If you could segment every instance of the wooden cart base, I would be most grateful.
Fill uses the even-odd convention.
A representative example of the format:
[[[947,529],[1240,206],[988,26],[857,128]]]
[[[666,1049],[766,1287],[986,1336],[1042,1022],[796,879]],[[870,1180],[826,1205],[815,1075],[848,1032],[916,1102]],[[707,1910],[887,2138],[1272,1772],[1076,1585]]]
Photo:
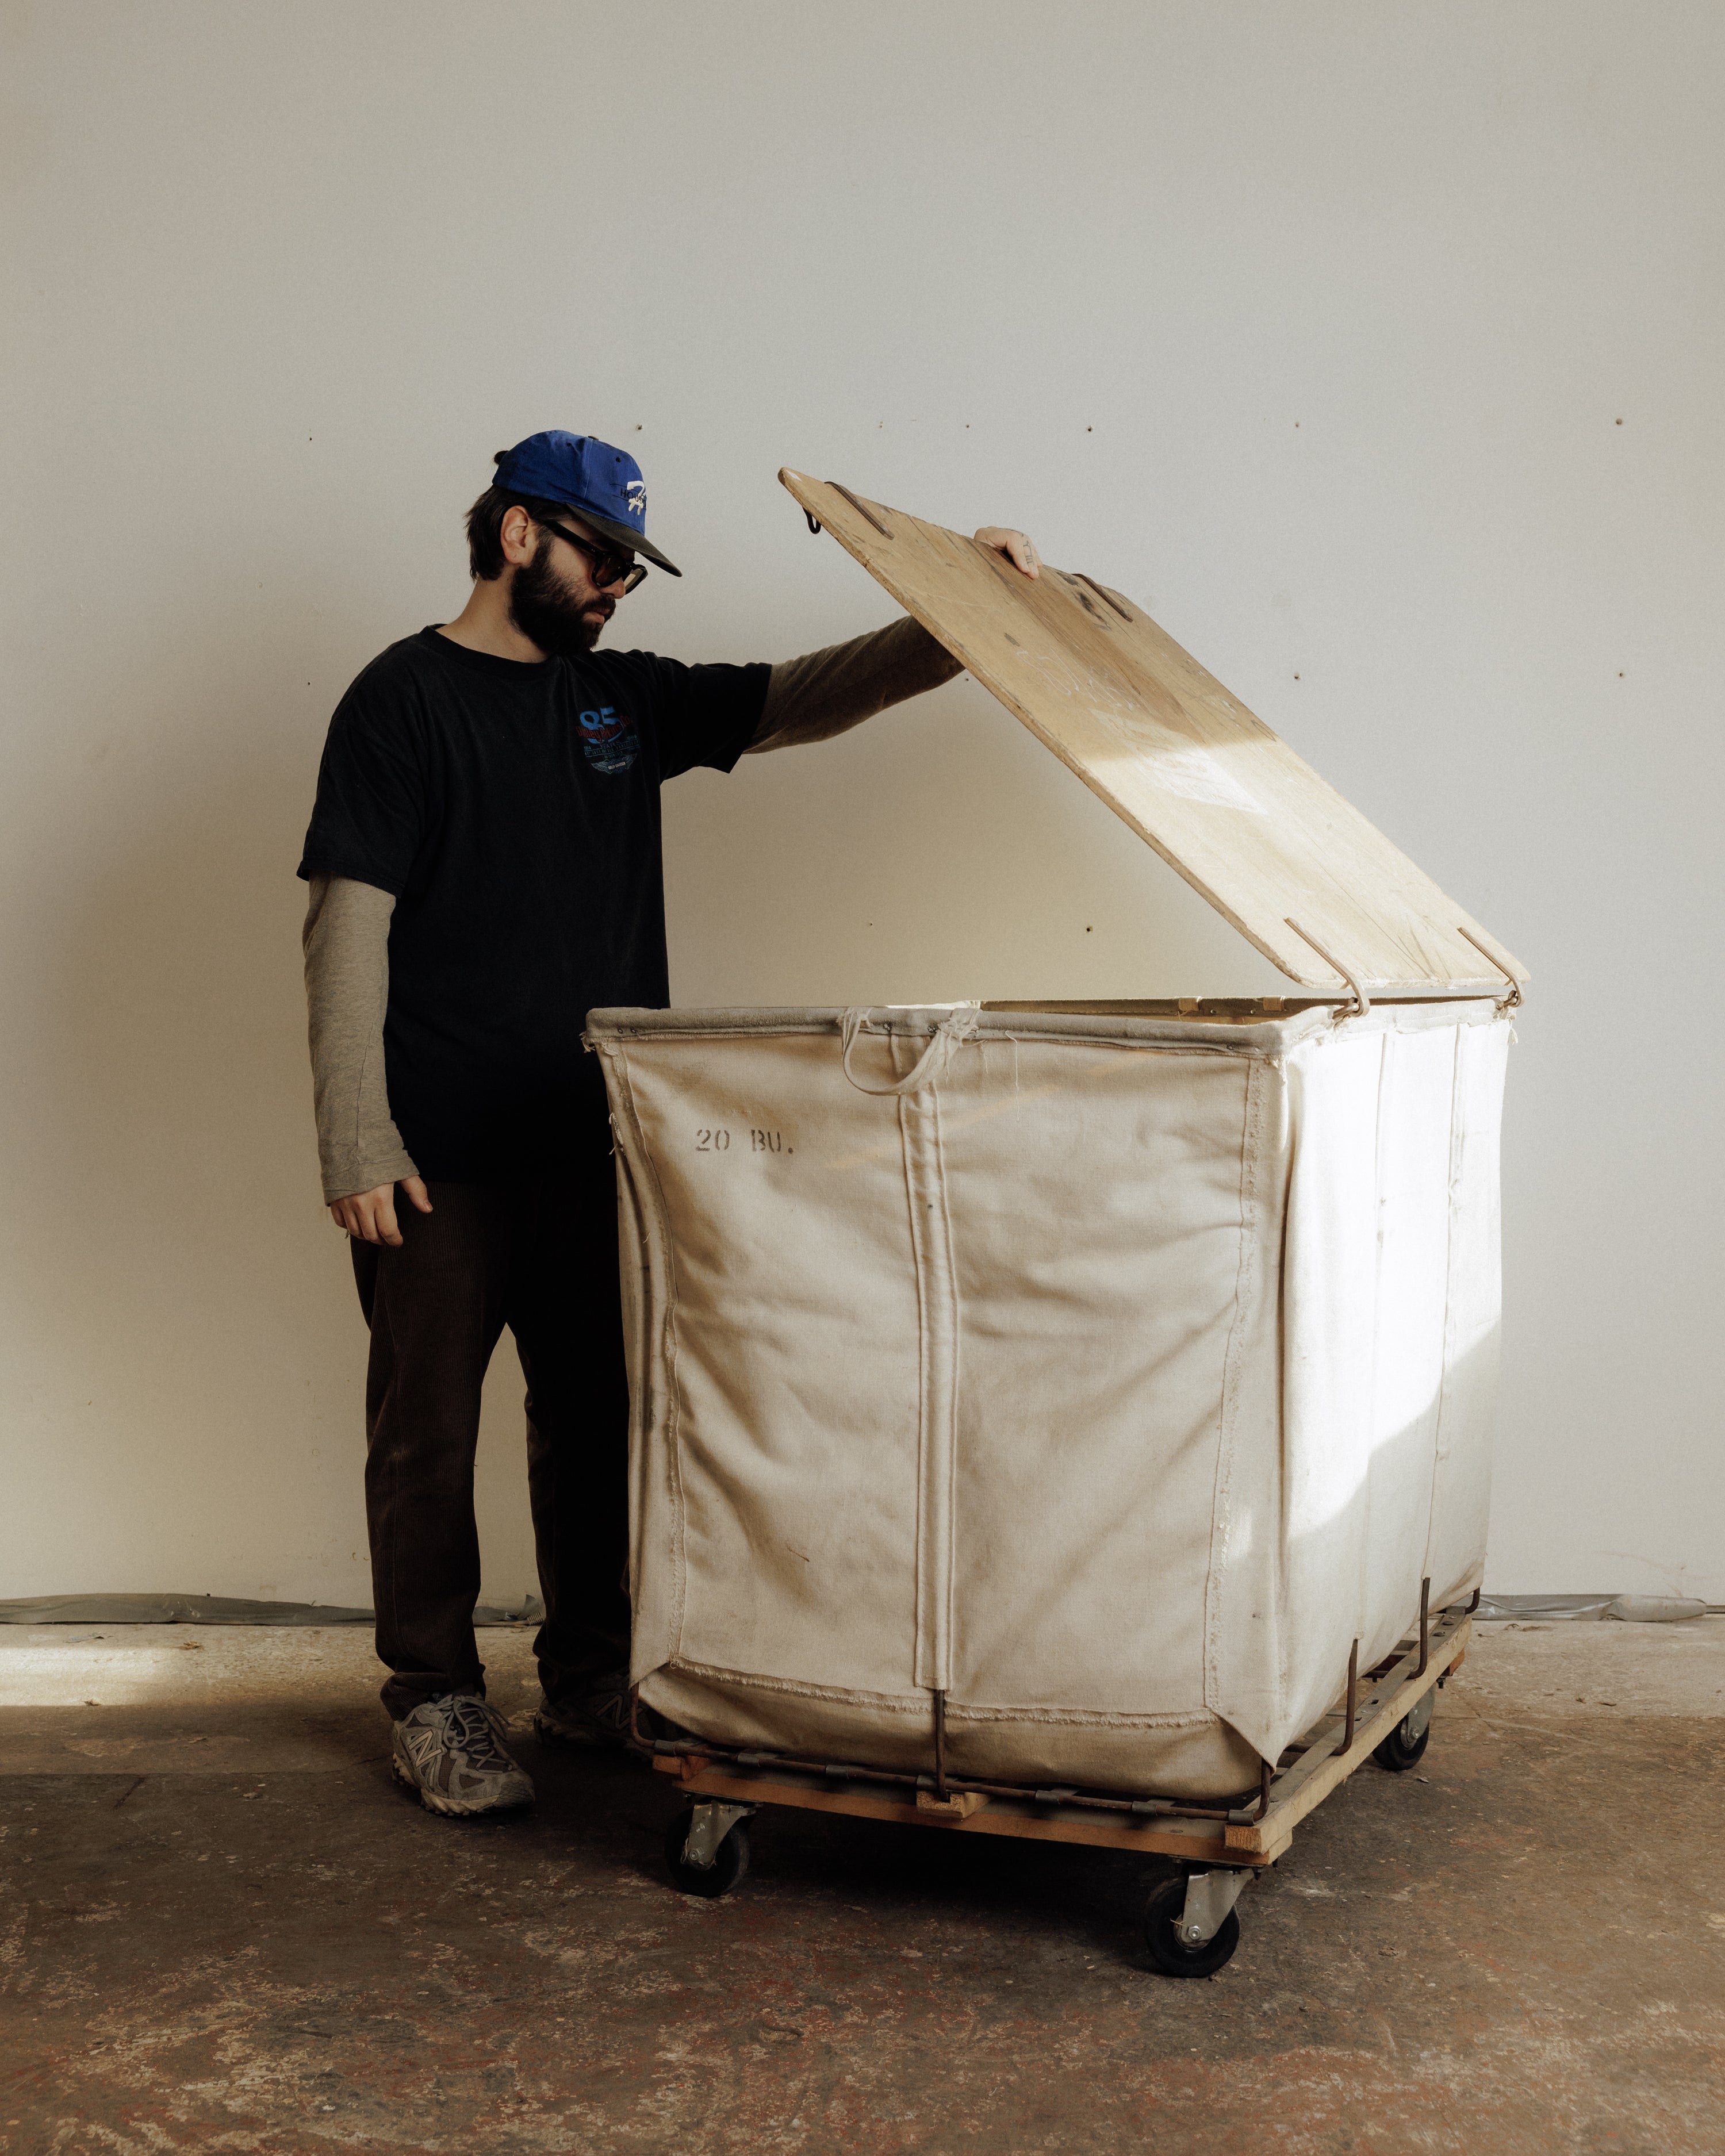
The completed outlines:
[[[1375,1752],[1393,1765],[1411,1764],[1423,1745],[1424,1717],[1435,1689],[1463,1658],[1471,1633],[1469,1611],[1461,1607],[1443,1613],[1375,1671],[1348,1686],[1326,1714],[1281,1757],[1258,1806],[1206,1817],[1184,1815],[1178,1807],[1136,1811],[1127,1799],[1079,1798],[1073,1792],[1004,1794],[955,1786],[943,1797],[930,1785],[843,1780],[817,1763],[793,1763],[755,1753],[737,1760],[687,1751],[655,1755],[653,1765],[721,1820],[714,1845],[740,1835],[739,1820],[755,1808],[775,1805],[935,1828],[951,1833],[988,1835],[1122,1849],[1173,1859],[1193,1873],[1250,1873],[1270,1866],[1288,1849],[1297,1824]],[[678,1885],[708,1895],[727,1891],[746,1867],[746,1845],[733,1845],[729,1865],[686,1866],[667,1848]],[[1190,1933],[1194,1946],[1209,1944],[1196,1937],[1204,1920],[1199,1918]]]

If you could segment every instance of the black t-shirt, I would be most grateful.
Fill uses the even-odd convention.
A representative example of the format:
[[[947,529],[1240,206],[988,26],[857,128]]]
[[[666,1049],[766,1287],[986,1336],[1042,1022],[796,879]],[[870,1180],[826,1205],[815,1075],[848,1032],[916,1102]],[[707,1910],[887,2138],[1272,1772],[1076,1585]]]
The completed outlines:
[[[393,894],[385,1045],[389,1107],[422,1175],[459,1182],[539,1176],[578,1167],[608,1146],[602,1082],[579,1038],[590,1008],[665,1005],[669,998],[661,857],[660,783],[699,764],[728,772],[750,742],[764,706],[768,666],[686,665],[643,652],[608,652],[524,664],[469,650],[429,628],[388,648],[357,678],[332,717],[299,875],[347,876]]]

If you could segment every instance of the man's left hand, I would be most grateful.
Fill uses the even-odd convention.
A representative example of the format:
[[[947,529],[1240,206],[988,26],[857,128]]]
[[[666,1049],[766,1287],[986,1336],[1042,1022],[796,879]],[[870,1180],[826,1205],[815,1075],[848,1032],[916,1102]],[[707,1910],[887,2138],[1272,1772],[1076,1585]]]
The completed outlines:
[[[999,527],[983,527],[975,532],[976,542],[1004,554],[1022,573],[1033,579],[1039,578],[1041,564],[1036,548],[1026,535],[1019,531]]]

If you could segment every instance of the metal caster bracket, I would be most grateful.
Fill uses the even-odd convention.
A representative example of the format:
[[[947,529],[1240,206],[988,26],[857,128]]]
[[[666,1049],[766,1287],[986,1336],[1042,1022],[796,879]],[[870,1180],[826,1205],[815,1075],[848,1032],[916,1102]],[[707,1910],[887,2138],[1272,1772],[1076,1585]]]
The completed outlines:
[[[698,1801],[691,1807],[690,1827],[682,1852],[682,1861],[696,1870],[711,1870],[721,1843],[733,1827],[759,1809],[756,1805],[708,1799]]]
[[[1406,1716],[1399,1726],[1409,1744],[1416,1743],[1430,1722],[1435,1696],[1434,1690],[1426,1691]]]
[[[1216,1934],[1252,1875],[1245,1870],[1188,1872],[1183,1909],[1174,1927],[1177,1936],[1183,1946],[1194,1947],[1208,1943]]]

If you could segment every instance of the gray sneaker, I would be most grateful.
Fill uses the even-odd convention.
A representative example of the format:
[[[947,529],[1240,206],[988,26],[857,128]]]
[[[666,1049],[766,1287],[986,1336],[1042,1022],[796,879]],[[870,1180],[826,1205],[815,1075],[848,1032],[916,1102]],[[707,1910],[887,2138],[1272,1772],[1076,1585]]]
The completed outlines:
[[[439,1815],[460,1817],[531,1805],[534,1795],[531,1782],[503,1746],[503,1717],[475,1693],[463,1692],[434,1696],[393,1723],[393,1771],[397,1779],[418,1790],[423,1805]]]

